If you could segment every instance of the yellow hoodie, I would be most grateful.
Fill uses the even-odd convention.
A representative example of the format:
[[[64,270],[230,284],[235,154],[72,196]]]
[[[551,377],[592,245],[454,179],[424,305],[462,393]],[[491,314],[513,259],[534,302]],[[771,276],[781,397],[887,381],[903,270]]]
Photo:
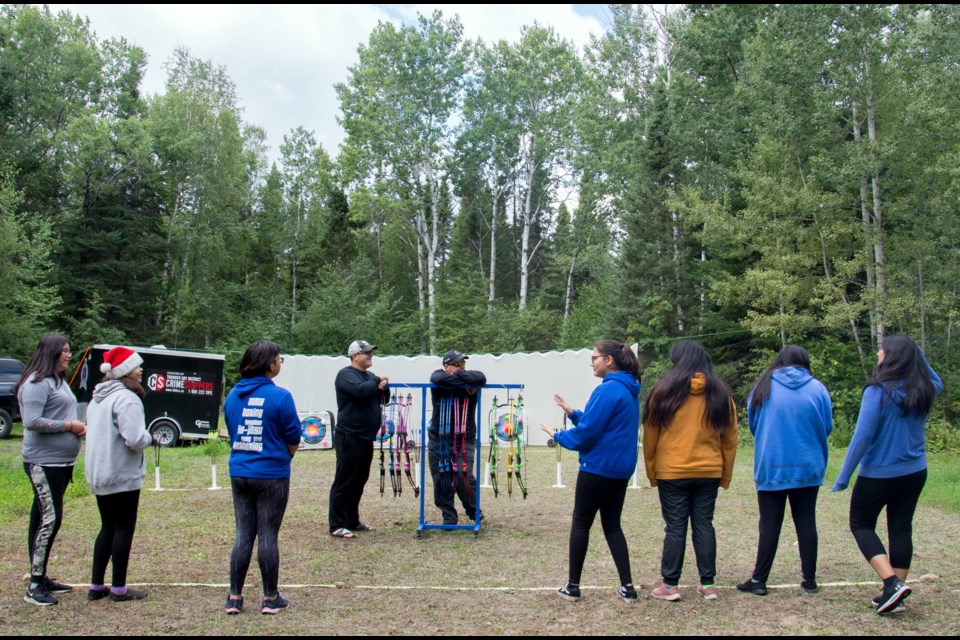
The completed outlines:
[[[697,373],[691,379],[690,393],[684,404],[680,407],[667,427],[662,429],[647,425],[643,428],[643,449],[647,476],[652,487],[657,486],[657,480],[671,480],[693,478],[721,478],[721,488],[727,488],[730,484],[737,447],[738,436],[736,412],[731,398],[732,424],[720,435],[706,422],[706,401],[704,395],[706,379],[702,373]]]

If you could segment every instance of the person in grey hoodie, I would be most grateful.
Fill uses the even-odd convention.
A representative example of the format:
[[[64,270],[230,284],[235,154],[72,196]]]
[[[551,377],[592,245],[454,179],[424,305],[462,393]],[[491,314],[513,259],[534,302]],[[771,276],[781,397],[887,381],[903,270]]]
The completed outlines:
[[[71,591],[72,587],[54,581],[47,576],[47,563],[63,518],[63,499],[67,486],[72,480],[73,471],[86,425],[77,419],[77,401],[64,379],[71,357],[70,346],[66,337],[59,334],[46,334],[40,340],[17,384],[16,389],[24,430],[22,454],[24,469],[32,485],[34,496],[29,523],[28,546],[30,561],[30,581],[24,601],[41,606],[55,605],[59,602],[53,594]]]
[[[147,592],[126,587],[128,563],[138,514],[139,499],[145,473],[145,458],[143,452],[153,441],[146,428],[142,397],[146,394],[141,385],[143,359],[139,354],[126,347],[114,347],[105,353],[101,371],[106,374],[104,381],[97,385],[87,411],[88,426],[85,465],[86,478],[91,491],[95,495],[101,519],[101,528],[94,545],[92,574],[88,600],[98,600],[106,597],[115,602],[146,598]],[[105,572],[110,559],[113,563],[112,585],[108,591],[105,585]]]

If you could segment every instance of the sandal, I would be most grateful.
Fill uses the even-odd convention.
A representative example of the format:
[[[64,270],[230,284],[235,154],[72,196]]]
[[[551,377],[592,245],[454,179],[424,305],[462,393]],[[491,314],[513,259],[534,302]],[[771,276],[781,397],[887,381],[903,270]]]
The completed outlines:
[[[369,525],[362,523],[361,523],[354,529],[358,532],[371,532],[375,531],[375,528],[369,526]]]
[[[353,539],[357,537],[355,533],[345,528],[340,528],[331,532],[330,535],[334,537],[340,538]]]

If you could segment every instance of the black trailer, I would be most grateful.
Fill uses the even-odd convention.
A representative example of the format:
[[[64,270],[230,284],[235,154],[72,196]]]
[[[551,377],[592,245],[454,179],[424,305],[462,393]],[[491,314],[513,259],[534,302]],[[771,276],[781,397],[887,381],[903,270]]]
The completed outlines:
[[[132,347],[144,359],[142,382],[146,395],[143,401],[147,427],[163,446],[173,446],[181,439],[207,439],[210,431],[219,429],[219,417],[223,399],[225,359],[223,355],[173,350],[160,347],[143,348]],[[80,404],[78,411],[85,416],[86,404],[92,399],[93,389],[104,377],[99,368],[103,361],[103,354],[114,346],[100,344],[87,349],[71,378],[71,386]]]

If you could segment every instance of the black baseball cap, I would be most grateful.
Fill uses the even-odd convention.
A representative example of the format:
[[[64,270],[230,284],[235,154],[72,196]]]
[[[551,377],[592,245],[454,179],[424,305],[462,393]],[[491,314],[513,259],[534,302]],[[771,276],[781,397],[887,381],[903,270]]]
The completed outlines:
[[[449,350],[444,354],[443,359],[443,364],[454,364],[468,359],[468,356],[466,356],[462,353],[456,350]]]

